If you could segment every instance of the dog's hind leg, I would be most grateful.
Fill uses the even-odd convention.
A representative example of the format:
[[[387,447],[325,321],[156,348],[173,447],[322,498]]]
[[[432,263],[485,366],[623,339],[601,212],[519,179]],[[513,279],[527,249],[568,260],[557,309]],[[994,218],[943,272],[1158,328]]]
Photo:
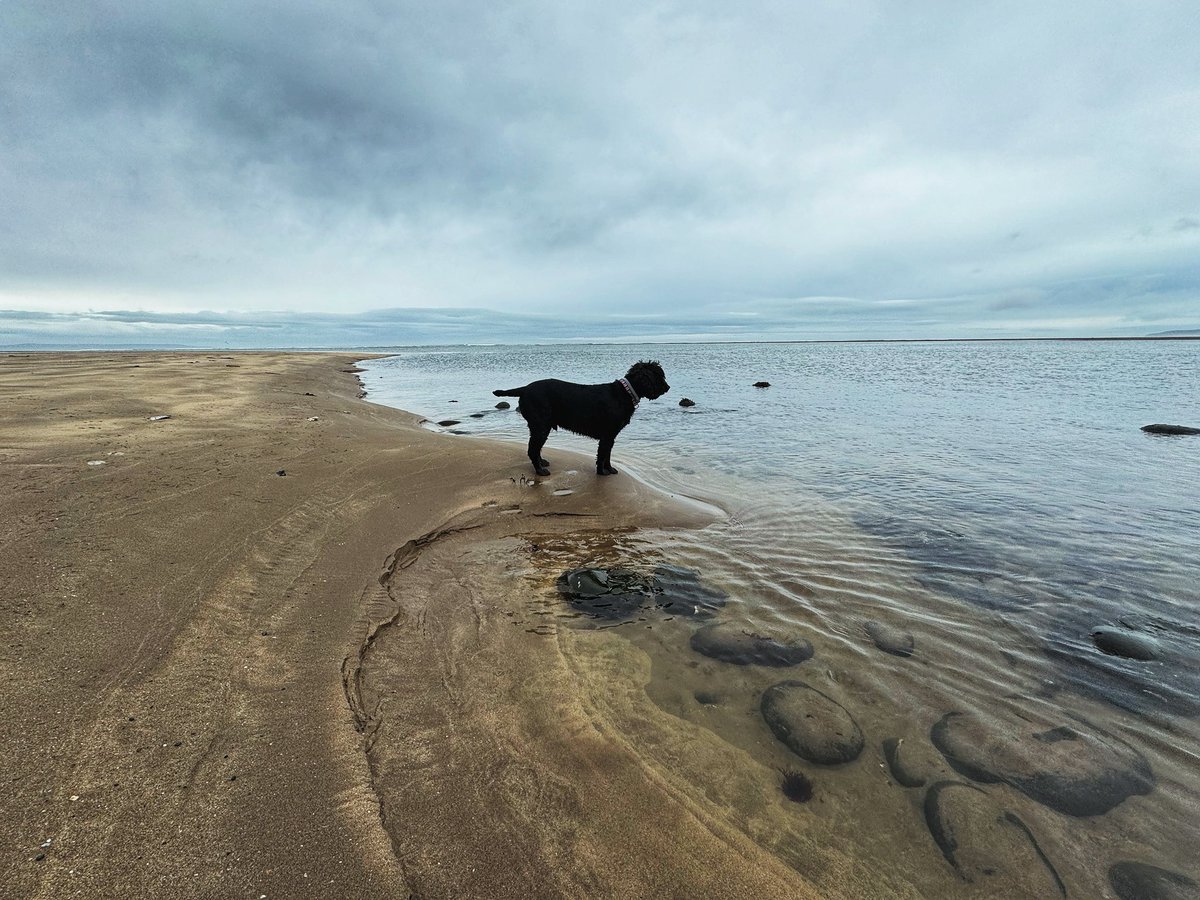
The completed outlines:
[[[550,427],[536,427],[530,424],[530,436],[528,448],[528,455],[537,475],[545,476],[550,475],[549,464],[541,455],[541,451],[549,435]]]
[[[618,474],[618,470],[612,467],[610,457],[611,451],[614,444],[615,438],[609,438],[599,440],[596,463],[597,463],[597,474],[603,476]]]

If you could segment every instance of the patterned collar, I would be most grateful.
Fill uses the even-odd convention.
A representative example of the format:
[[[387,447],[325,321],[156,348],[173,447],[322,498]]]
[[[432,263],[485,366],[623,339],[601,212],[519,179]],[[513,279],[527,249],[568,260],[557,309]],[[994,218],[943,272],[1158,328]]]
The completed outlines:
[[[623,377],[616,380],[622,385],[629,395],[635,408],[639,405],[640,399],[628,380]]]

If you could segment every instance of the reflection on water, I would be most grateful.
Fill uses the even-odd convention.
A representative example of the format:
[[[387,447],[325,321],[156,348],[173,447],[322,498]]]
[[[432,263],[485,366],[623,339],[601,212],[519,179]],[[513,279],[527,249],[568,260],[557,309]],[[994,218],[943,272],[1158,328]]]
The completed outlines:
[[[1167,883],[1149,865],[1199,878],[1200,843],[1193,825],[1199,798],[1200,623],[1196,611],[1200,537],[1200,439],[1147,436],[1138,427],[1153,421],[1200,422],[1193,343],[1085,344],[1023,343],[975,345],[764,345],[685,347],[464,348],[414,351],[364,365],[370,397],[441,419],[456,399],[474,432],[522,439],[524,425],[514,412],[491,409],[489,390],[551,375],[589,382],[613,378],[639,357],[662,360],[673,394],[641,407],[613,453],[619,464],[666,488],[712,499],[730,512],[728,519],[697,532],[586,533],[532,544],[540,586],[526,613],[531,627],[549,635],[563,625],[612,626],[653,661],[648,694],[663,711],[713,732],[769,768],[810,778],[813,799],[794,807],[796,816],[813,816],[870,864],[896,874],[925,895],[1103,896]],[[811,646],[811,655],[786,667],[704,650],[714,618],[666,615],[660,604],[631,604],[628,615],[601,619],[570,603],[555,585],[564,573],[588,569],[634,573],[651,585],[657,571],[686,572],[724,601],[715,614],[722,644]],[[844,742],[851,723],[863,733],[862,750],[834,766],[814,748]],[[545,455],[560,445],[592,450],[587,443],[555,435]],[[673,405],[677,394],[697,401],[689,410]],[[772,849],[799,867],[782,843]]]

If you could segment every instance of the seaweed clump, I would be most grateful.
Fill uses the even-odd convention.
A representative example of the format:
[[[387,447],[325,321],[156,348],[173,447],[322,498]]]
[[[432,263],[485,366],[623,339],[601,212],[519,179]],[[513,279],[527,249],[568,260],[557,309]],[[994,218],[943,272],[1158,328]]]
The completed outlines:
[[[813,785],[811,780],[801,772],[789,769],[779,769],[782,776],[781,788],[784,795],[793,802],[802,803],[809,801],[813,795]]]

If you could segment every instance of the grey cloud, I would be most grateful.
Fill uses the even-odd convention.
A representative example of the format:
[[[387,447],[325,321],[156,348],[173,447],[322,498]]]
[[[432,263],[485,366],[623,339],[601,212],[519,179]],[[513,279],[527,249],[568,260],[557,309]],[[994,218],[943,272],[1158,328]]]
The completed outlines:
[[[539,314],[604,330],[611,314],[660,312],[665,333],[741,334],[729,314],[753,311],[761,329],[983,329],[1002,310],[1060,320],[1150,314],[1198,287],[1200,167],[1186,123],[1195,121],[1200,64],[1185,40],[1193,12],[1188,2],[1157,3],[1153,13],[1022,4],[1004,9],[867,2],[849,9],[798,4],[375,3],[109,2],[79,5],[7,4],[0,33],[0,305],[82,310],[91,307],[364,310],[390,306],[492,308],[496,315]],[[1152,275],[1163,280],[1126,298],[1054,288],[1100,278],[1127,286]],[[443,316],[438,327],[465,331],[462,321]],[[245,327],[279,330],[279,322],[259,320]]]

